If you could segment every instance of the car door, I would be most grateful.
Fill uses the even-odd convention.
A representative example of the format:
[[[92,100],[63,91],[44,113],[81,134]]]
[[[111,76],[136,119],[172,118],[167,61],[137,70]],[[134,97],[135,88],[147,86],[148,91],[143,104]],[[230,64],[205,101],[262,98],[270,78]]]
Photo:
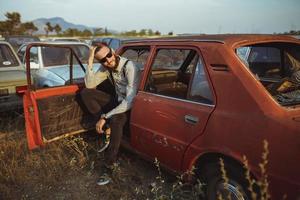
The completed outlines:
[[[55,141],[64,137],[80,133],[85,131],[93,127],[93,120],[89,120],[89,116],[81,106],[80,99],[78,94],[83,84],[75,84],[73,81],[73,60],[77,60],[80,64],[80,60],[71,47],[59,45],[41,44],[28,44],[26,51],[26,65],[28,89],[25,94],[23,99],[26,130],[29,148],[32,149],[42,146],[50,142]],[[30,77],[31,77],[30,58],[30,49],[38,46],[58,48],[65,48],[69,49],[70,55],[70,73],[69,80],[65,85],[43,88],[35,88]],[[84,70],[83,66],[81,65],[83,70]]]
[[[135,99],[131,115],[131,126],[132,142],[136,149],[153,159],[156,158],[163,164],[173,169],[180,169],[183,155],[189,144],[198,136],[203,133],[209,117],[214,108],[214,99],[212,89],[206,72],[204,63],[198,48],[189,48],[182,46],[159,46],[154,49],[154,54],[153,59],[147,71],[147,79],[145,82],[143,91],[139,91]]]

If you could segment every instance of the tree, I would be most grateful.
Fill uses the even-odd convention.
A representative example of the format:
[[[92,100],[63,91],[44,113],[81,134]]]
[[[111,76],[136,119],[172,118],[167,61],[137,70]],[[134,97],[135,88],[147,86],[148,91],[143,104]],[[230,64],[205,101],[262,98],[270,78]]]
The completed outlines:
[[[53,28],[56,33],[57,36],[62,30],[62,29],[59,24],[56,24]]]
[[[44,28],[45,31],[46,33],[47,38],[50,31],[51,33],[53,31],[53,27],[52,27],[50,22],[47,22],[45,25],[47,26],[45,27]]]
[[[81,31],[77,30],[79,29],[74,28],[70,28],[66,30],[62,33],[66,36],[72,37],[76,36],[80,36],[81,35]]]
[[[9,34],[9,30],[8,25],[6,21],[0,21],[0,33],[1,35],[5,35]]]
[[[19,34],[21,26],[21,16],[18,12],[14,12],[10,13],[8,11],[5,15],[7,18],[7,20],[6,20],[8,24],[9,29],[11,30],[11,34]]]
[[[157,35],[161,35],[162,34],[158,31],[154,31],[156,32],[153,34]]]
[[[137,33],[141,36],[145,36],[147,34],[146,29],[141,29],[139,33]]]
[[[171,36],[173,35],[173,31],[171,31],[167,34]]]
[[[103,28],[96,28],[92,30],[94,31],[93,32],[94,36],[97,36],[105,34],[104,33],[104,32]]]
[[[82,36],[87,37],[92,36],[92,32],[90,30],[86,29],[82,31]]]
[[[152,29],[148,29],[148,35],[151,36],[153,35],[153,30]]]
[[[4,34],[14,35],[15,34],[22,34],[21,19],[21,15],[17,12],[7,12],[5,15],[5,16],[7,19],[7,20],[3,22],[2,20],[1,25],[0,31],[1,30],[5,32]],[[3,30],[4,29],[6,30]]]
[[[25,22],[27,23],[23,23],[21,24],[23,32],[28,33],[26,34],[32,35],[33,33],[34,32],[38,30],[38,28],[32,23],[34,22]]]

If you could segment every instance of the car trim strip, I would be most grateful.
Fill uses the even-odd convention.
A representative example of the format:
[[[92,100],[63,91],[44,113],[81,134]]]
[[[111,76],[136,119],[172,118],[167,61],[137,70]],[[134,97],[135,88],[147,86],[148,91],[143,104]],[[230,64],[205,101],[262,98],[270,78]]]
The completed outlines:
[[[126,44],[141,43],[150,42],[148,43],[153,42],[209,42],[225,44],[225,42],[220,40],[201,39],[155,39],[151,40],[144,40],[130,41],[126,42]]]
[[[165,98],[179,101],[190,103],[201,105],[211,107],[215,107],[215,105],[213,104],[207,104],[193,101],[189,100],[176,98],[163,95],[161,95],[153,93],[142,91],[138,91],[138,93],[150,94],[156,96]]]

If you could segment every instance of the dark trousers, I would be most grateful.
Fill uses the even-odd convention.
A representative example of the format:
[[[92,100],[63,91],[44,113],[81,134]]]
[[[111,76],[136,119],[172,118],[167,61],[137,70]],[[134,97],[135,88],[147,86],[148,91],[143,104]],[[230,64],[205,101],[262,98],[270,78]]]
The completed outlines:
[[[92,89],[84,88],[80,94],[83,103],[91,114],[99,121],[101,114],[106,113],[116,107],[119,103],[116,98],[111,95],[104,92],[96,89]],[[126,123],[128,116],[128,112],[122,113],[113,115],[108,121],[111,129],[110,144],[106,152],[105,156],[109,165],[116,161],[117,155],[120,145],[122,137],[123,132],[123,128]]]

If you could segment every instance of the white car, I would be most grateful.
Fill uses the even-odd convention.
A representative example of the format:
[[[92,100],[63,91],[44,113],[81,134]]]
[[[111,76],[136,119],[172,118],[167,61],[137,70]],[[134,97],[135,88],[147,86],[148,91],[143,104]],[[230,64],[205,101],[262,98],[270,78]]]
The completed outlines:
[[[30,52],[30,68],[31,68],[34,85],[36,88],[49,87],[59,86],[68,84],[70,77],[70,72],[69,68],[71,61],[71,53],[70,49],[64,47],[71,47],[83,65],[81,66],[78,62],[74,55],[73,58],[73,79],[83,81],[85,70],[88,58],[89,54],[89,47],[87,44],[79,42],[40,42],[34,44],[45,45],[43,46],[35,46],[31,47]],[[26,58],[26,47],[31,43],[27,43],[20,47],[17,53],[19,57],[25,66]]]
[[[4,41],[0,41],[0,112],[22,108],[22,93],[26,90],[27,84],[25,68],[21,63],[10,44]]]

